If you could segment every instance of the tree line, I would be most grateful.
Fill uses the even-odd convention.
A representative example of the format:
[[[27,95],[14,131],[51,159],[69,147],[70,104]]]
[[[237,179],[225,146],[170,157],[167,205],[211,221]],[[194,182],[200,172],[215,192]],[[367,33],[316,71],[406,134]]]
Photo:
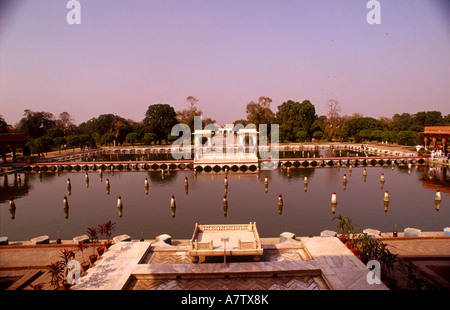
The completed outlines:
[[[102,145],[109,146],[138,143],[147,145],[154,144],[170,143],[179,137],[171,135],[171,128],[178,123],[187,124],[193,133],[195,116],[202,116],[203,126],[216,123],[212,118],[203,118],[203,112],[197,107],[198,99],[190,95],[186,100],[186,108],[178,111],[168,104],[149,105],[142,121],[136,121],[113,114],[103,114],[76,125],[71,115],[66,111],[57,116],[45,111],[38,112],[27,109],[19,122],[13,126],[8,124],[0,114],[0,133],[15,132],[22,133],[30,140],[27,145],[29,153],[40,154],[54,149],[71,148],[95,148]],[[414,114],[404,113],[377,119],[361,115],[356,113],[350,116],[341,114],[340,102],[330,99],[327,103],[326,115],[317,115],[314,105],[308,100],[298,101],[288,100],[277,106],[276,113],[271,110],[272,98],[262,96],[256,101],[249,102],[246,106],[246,118],[236,120],[233,124],[254,124],[258,129],[260,124],[267,124],[270,133],[270,124],[278,124],[278,132],[279,142],[342,141],[360,142],[371,141],[382,141],[404,145],[423,144],[423,139],[418,133],[423,131],[425,126],[450,125],[450,115],[443,116],[440,111],[425,111]]]
[[[374,141],[392,143],[397,143],[401,145],[415,145],[424,143],[423,138],[418,133],[424,131],[425,126],[450,126],[450,114],[444,116],[438,111],[424,111],[413,114],[406,113],[394,114],[391,118],[383,117],[376,119],[372,117],[368,117],[355,113],[350,116],[341,114],[340,103],[332,98],[328,101],[326,107],[326,115],[316,115],[315,106],[308,100],[300,101],[287,100],[277,107],[277,113],[272,112],[270,108],[271,99],[267,97],[260,97],[257,102],[250,102],[247,106],[247,119],[242,121],[257,124],[279,124],[279,138],[281,142],[305,142],[325,140],[330,142],[335,141],[344,142],[349,141],[359,143],[359,142]]]

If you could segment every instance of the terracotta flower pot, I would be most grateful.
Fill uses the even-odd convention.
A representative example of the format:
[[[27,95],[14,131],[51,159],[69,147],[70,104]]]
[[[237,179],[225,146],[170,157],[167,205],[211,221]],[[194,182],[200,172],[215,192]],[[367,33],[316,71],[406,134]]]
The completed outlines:
[[[97,250],[98,256],[101,256],[104,252],[105,249],[102,247],[98,247]]]
[[[69,290],[71,286],[71,284],[69,284],[65,279],[63,282],[63,289],[65,290]]]
[[[89,264],[85,262],[84,261],[81,265],[83,272],[86,272],[88,270],[89,266]]]
[[[106,249],[110,249],[108,248],[112,245],[112,241],[109,241],[105,242],[105,245]]]
[[[97,255],[93,254],[94,255],[89,256],[89,258],[91,265],[94,264],[97,259]]]

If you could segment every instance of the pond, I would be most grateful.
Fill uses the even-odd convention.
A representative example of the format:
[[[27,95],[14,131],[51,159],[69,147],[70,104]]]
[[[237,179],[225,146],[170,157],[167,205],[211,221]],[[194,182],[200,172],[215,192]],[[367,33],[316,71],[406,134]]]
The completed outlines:
[[[367,167],[367,176],[363,176],[364,167],[337,167],[285,169],[280,168],[256,173],[229,172],[227,176],[228,188],[224,186],[225,172],[195,173],[191,170],[170,171],[163,174],[159,171],[124,171],[112,173],[108,171],[98,172],[87,172],[90,182],[86,183],[86,172],[37,173],[30,172],[0,176],[0,235],[8,237],[10,241],[28,240],[41,235],[47,235],[52,239],[69,239],[86,233],[88,227],[94,227],[109,220],[117,223],[113,235],[128,234],[134,239],[151,239],[160,234],[169,234],[175,239],[190,239],[195,224],[236,224],[256,222],[261,237],[278,237],[280,233],[291,232],[299,236],[318,235],[325,229],[336,230],[337,220],[332,219],[339,214],[349,217],[362,229],[371,228],[387,232],[412,227],[427,231],[441,231],[450,225],[450,177],[447,167],[413,166],[410,170],[407,166]],[[437,210],[434,200],[437,188],[442,192],[442,202]],[[15,197],[16,213],[11,215],[9,207],[9,196]],[[331,194],[336,193],[338,203],[334,214],[331,205]],[[390,201],[386,211],[382,200],[387,189]],[[68,214],[64,213],[63,202],[64,195],[68,200]],[[175,198],[176,206],[173,214],[170,204],[172,194]],[[124,206],[120,213],[117,207],[118,195]],[[278,196],[282,194],[283,206],[279,211]],[[223,206],[224,194],[227,194],[227,210]],[[382,173],[385,177],[384,185],[379,181]],[[342,181],[345,173],[347,180],[346,187]],[[309,181],[305,189],[304,183],[305,175]],[[106,187],[107,179],[111,183],[108,191]],[[70,192],[67,187],[68,178],[71,184]],[[267,190],[264,185],[266,176],[268,181]],[[146,177],[149,185],[147,189],[144,185]],[[185,188],[186,178],[189,184]]]
[[[103,149],[97,152],[93,151],[77,156],[63,156],[57,160],[61,161],[82,162],[103,162],[126,161],[162,161],[173,160],[170,148],[146,148],[142,149]],[[278,153],[279,158],[319,158],[342,157],[369,157],[376,155],[372,153],[344,148],[314,147],[299,147],[294,149],[295,148],[282,148]],[[194,152],[188,153],[179,153],[187,159],[194,159]],[[266,153],[260,149],[259,155],[266,157]],[[232,148],[228,151],[236,153],[238,152],[236,148]],[[225,155],[227,151],[226,149],[222,151]],[[248,147],[244,150],[248,153]]]

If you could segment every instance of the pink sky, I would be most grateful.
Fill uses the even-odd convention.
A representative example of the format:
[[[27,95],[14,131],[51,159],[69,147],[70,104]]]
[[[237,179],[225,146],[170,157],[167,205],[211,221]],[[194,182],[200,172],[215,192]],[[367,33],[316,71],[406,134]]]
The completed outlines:
[[[343,114],[359,113],[377,118],[383,116],[391,117],[396,113],[412,113],[435,110],[450,115],[450,7],[445,0],[410,0],[381,1],[381,25],[369,25],[366,21],[366,0],[327,1],[287,0],[276,1],[256,0],[237,1],[231,0],[197,1],[99,0],[95,1],[81,0],[81,25],[69,25],[66,21],[67,10],[65,0],[16,1],[0,14],[0,113],[10,125],[18,122],[26,109],[52,112],[55,116],[67,110],[78,124],[104,113],[111,113],[138,121],[142,120],[149,105],[159,103],[171,104],[177,111],[185,108],[185,97],[194,96],[200,100],[198,106],[205,115],[225,124],[246,117],[245,105],[263,95],[272,98],[272,110],[276,112],[277,106],[288,100],[302,101],[308,99],[315,105],[317,114],[325,115],[327,101],[332,98],[340,102]]]

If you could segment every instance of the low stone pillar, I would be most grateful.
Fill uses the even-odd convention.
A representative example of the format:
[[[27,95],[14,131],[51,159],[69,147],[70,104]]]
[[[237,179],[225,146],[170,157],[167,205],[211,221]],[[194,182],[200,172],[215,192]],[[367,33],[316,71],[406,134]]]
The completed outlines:
[[[413,228],[405,228],[404,231],[404,236],[407,237],[419,237],[421,233],[421,230]]]
[[[171,236],[167,234],[163,234],[155,237],[156,242],[163,242],[167,244],[171,245]]]
[[[131,237],[129,235],[123,234],[118,236],[117,236],[113,238],[113,243],[115,244],[121,242],[126,242],[131,241]]]
[[[379,236],[381,235],[381,231],[369,228],[363,230],[363,233],[365,233],[369,236],[373,238],[374,237]]]
[[[49,236],[45,235],[37,237],[36,237],[32,239],[31,238],[31,243],[32,245],[43,244],[49,244]]]
[[[444,227],[444,236],[449,236],[450,238],[450,227],[446,227],[445,229]]]
[[[83,242],[83,244],[85,244],[90,242],[89,237],[86,235],[83,235],[75,237],[72,239],[74,243],[78,244],[79,242]]]
[[[337,236],[337,232],[329,230],[325,230],[320,233],[320,237],[335,237]]]
[[[282,232],[284,233],[280,234],[280,242],[284,242],[290,239],[295,239],[295,234],[288,232]]]
[[[8,245],[8,237],[4,236],[2,237],[0,237],[0,245]]]

